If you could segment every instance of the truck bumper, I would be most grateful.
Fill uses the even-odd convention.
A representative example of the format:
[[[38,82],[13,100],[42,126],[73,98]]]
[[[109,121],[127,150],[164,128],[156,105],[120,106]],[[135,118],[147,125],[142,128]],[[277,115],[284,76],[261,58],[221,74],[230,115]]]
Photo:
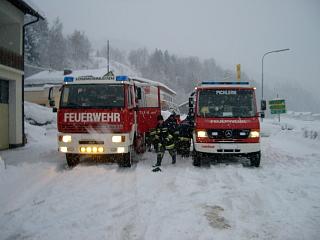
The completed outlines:
[[[199,152],[207,153],[222,154],[244,154],[256,152],[260,151],[260,143],[194,143],[194,149]]]
[[[133,143],[133,134],[126,133],[116,134],[112,133],[108,134],[78,134],[58,133],[58,151],[63,153],[86,154],[86,155],[90,154],[94,155],[95,154],[118,154],[127,153],[130,151],[130,147]],[[119,142],[113,142],[112,139],[113,136],[119,136],[125,141]],[[62,136],[71,136],[71,142],[65,142],[61,141]]]

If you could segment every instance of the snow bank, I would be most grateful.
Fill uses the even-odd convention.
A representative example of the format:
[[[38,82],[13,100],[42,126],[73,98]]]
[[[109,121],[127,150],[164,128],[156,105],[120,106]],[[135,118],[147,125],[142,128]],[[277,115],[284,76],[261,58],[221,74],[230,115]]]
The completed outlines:
[[[283,115],[284,116],[288,118],[296,119],[306,121],[320,121],[320,113],[304,112],[300,112],[288,111],[287,114]]]
[[[281,121],[279,124],[277,121],[278,116],[274,116],[273,121],[272,119],[273,124],[278,124],[280,125],[282,130],[291,130],[295,129],[300,132],[300,136],[313,140],[320,141],[320,114],[316,113],[306,112],[299,112],[289,111],[285,114],[281,115]]]
[[[39,126],[44,125],[48,125],[50,124],[55,126],[56,124],[56,113],[53,113],[51,108],[46,107],[36,104],[28,102],[24,102],[25,114],[25,120],[32,125],[37,125]]]

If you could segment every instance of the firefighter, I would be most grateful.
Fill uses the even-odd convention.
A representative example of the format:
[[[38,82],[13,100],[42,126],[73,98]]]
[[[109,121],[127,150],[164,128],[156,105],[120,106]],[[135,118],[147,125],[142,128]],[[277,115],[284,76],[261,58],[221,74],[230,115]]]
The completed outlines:
[[[169,133],[173,136],[175,144],[177,144],[179,140],[179,134],[178,125],[177,116],[175,112],[173,110],[173,113],[165,120],[164,124],[168,129]]]
[[[157,163],[152,167],[157,167],[161,166],[162,159],[166,150],[168,150],[168,151],[172,158],[172,164],[176,164],[176,153],[174,140],[173,136],[169,133],[169,131],[167,127],[164,123],[163,117],[164,116],[160,115],[157,117],[158,123],[156,129],[155,139],[157,143],[157,150],[156,148],[157,156]]]
[[[181,154],[183,158],[184,157],[189,157],[190,151],[191,140],[192,136],[193,126],[193,122],[191,116],[188,115],[185,120],[184,120],[180,123],[178,128],[179,132],[179,140],[177,146],[177,154]]]
[[[153,146],[155,151],[156,151],[157,142],[155,138],[156,133],[156,129],[154,128],[150,130],[151,131],[147,133],[146,136],[146,143],[148,151],[149,152],[151,152],[151,148],[153,144]]]

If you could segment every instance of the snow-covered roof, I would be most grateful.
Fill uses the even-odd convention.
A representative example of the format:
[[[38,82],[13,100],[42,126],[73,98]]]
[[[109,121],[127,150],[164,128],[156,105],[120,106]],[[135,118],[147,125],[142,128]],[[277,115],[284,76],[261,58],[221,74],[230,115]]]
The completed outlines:
[[[186,101],[178,105],[179,108],[185,105],[189,104],[189,101]]]
[[[36,5],[30,0],[6,0],[15,6],[19,9],[25,14],[29,14],[36,17],[40,17],[39,18],[44,20],[44,15]]]
[[[51,87],[58,86],[56,85],[46,84],[41,86],[37,86],[35,87],[36,86],[30,87],[24,87],[24,91],[27,92],[42,91]]]
[[[47,70],[46,71],[42,71],[29,77],[25,79],[25,85],[29,85],[48,84],[62,84],[65,76],[63,71]],[[86,76],[101,77],[105,75],[108,71],[108,69],[106,68],[101,68],[99,69],[73,70],[70,75],[74,77]]]
[[[139,82],[145,83],[149,83],[153,85],[158,86],[164,90],[170,93],[171,94],[176,95],[176,92],[169,88],[169,87],[162,83],[147,79],[139,77],[130,77],[133,79]]]

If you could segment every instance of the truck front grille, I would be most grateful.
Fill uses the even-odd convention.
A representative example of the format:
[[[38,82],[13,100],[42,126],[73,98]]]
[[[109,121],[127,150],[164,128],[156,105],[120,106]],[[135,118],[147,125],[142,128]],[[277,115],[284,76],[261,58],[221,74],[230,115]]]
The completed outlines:
[[[249,137],[250,131],[249,129],[209,129],[207,132],[209,138],[214,139],[245,139]]]
[[[89,125],[71,124],[61,124],[58,128],[59,132],[70,133],[102,133],[119,132],[123,127],[123,125],[103,125],[99,124],[93,125],[87,126]]]

